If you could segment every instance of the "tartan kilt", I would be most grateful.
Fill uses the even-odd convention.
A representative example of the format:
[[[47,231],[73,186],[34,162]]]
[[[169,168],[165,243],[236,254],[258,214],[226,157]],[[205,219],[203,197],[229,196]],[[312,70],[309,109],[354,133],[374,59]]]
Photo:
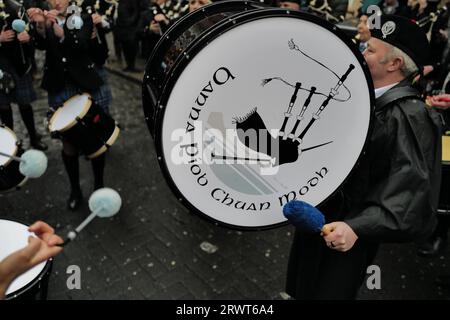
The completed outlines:
[[[15,81],[15,89],[11,93],[7,94],[0,92],[0,105],[8,105],[11,103],[16,103],[22,105],[30,104],[36,100],[37,98],[33,85],[32,77],[30,73],[25,74],[24,76],[20,77],[15,73],[11,73]]]
[[[102,80],[103,84],[101,85],[99,89],[92,93],[93,100],[103,109],[106,114],[110,114],[109,109],[110,106],[112,102],[112,94],[110,86],[109,87],[108,75],[106,71],[103,67],[96,67],[96,70],[98,74]]]
[[[96,68],[97,71],[103,82],[103,83],[97,90],[88,93],[91,94],[93,100],[97,105],[101,107],[104,112],[109,115],[109,107],[112,101],[112,94],[108,82],[107,72],[102,68]],[[60,107],[68,100],[72,97],[85,91],[79,89],[73,85],[67,84],[63,90],[55,94],[50,92],[48,95],[48,103],[50,108],[55,110]]]

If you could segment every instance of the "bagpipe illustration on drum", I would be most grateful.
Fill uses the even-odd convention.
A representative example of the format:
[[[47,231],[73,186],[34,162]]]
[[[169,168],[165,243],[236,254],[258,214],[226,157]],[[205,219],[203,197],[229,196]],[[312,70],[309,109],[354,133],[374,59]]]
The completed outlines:
[[[344,33],[335,26],[312,15],[277,9],[250,8],[245,12],[229,13],[228,17],[211,25],[177,51],[170,66],[164,63],[164,56],[157,48],[167,48],[177,44],[177,39],[209,17],[216,16],[219,11],[229,12],[226,1],[208,6],[183,18],[161,38],[147,65],[143,86],[143,105],[149,130],[154,140],[158,162],[169,185],[179,201],[191,211],[227,227],[242,229],[261,229],[270,228],[287,223],[281,208],[289,201],[298,199],[316,206],[324,202],[340,188],[362,156],[370,131],[374,106],[373,86],[368,68],[363,57]],[[164,65],[164,72],[155,72]]]
[[[296,82],[295,85],[288,82],[280,77],[275,77],[263,79],[262,86],[266,86],[270,81],[279,81],[294,89],[291,97],[280,128],[276,136],[271,136],[271,131],[267,127],[256,108],[252,109],[249,113],[242,117],[235,117],[233,122],[236,126],[236,132],[240,142],[246,147],[255,151],[263,157],[252,158],[247,155],[247,153],[234,156],[218,155],[214,150],[211,154],[211,158],[217,162],[217,160],[246,161],[255,161],[261,165],[261,174],[270,174],[269,168],[279,166],[297,161],[302,153],[308,151],[325,146],[333,142],[332,140],[317,145],[306,147],[303,144],[305,137],[315,122],[319,120],[330,102],[345,102],[351,99],[351,95],[350,90],[343,84],[355,66],[350,63],[345,73],[340,77],[336,72],[301,50],[292,38],[288,43],[290,49],[298,52],[312,61],[330,72],[331,76],[336,78],[336,84],[327,94],[317,91],[317,87],[303,88],[301,82]],[[322,102],[315,112],[313,112],[310,119],[304,128],[300,125],[306,120],[306,113],[314,96],[324,97]],[[298,99],[298,95],[300,90],[307,92],[307,97],[304,101],[298,115],[294,117],[293,111]],[[339,98],[341,89],[344,89],[347,97]],[[291,119],[295,120],[291,130],[289,130],[289,124]],[[259,143],[264,140],[267,143]],[[246,139],[253,136],[253,139]]]

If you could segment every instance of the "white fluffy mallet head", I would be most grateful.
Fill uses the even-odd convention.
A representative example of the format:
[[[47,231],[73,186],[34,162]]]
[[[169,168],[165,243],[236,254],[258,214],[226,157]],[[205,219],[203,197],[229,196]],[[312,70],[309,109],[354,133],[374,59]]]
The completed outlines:
[[[113,216],[120,210],[122,202],[120,195],[115,190],[108,188],[102,188],[94,192],[89,199],[89,207],[92,212],[99,210],[98,216],[104,218]]]
[[[15,19],[12,23],[12,26],[13,30],[17,32],[17,33],[21,33],[26,30],[26,24],[24,20],[19,19]]]
[[[48,160],[46,155],[41,151],[31,149],[33,150],[29,150],[22,154],[21,159],[22,160],[19,165],[19,170],[25,177],[32,178],[38,178],[42,176],[45,172],[47,168]]]

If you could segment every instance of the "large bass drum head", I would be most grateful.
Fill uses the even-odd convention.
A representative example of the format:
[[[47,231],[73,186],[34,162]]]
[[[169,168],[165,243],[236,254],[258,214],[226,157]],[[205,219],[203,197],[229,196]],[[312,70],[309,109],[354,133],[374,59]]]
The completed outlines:
[[[286,223],[281,208],[295,197],[316,206],[327,200],[343,183],[357,164],[369,135],[374,102],[372,82],[366,65],[362,56],[342,32],[332,25],[312,15],[276,9],[268,9],[245,13],[216,25],[194,46],[183,53],[184,58],[175,67],[160,100],[155,140],[159,162],[167,180],[180,201],[191,210],[225,226],[241,229],[261,229],[274,227]]]

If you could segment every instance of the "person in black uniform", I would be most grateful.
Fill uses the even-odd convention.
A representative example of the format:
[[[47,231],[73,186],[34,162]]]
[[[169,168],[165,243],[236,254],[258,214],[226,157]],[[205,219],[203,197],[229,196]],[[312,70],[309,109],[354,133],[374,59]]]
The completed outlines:
[[[34,52],[32,49],[31,38],[27,30],[18,33],[12,29],[12,24],[14,20],[19,18],[17,8],[11,8],[8,2],[3,4],[5,8],[0,8],[4,13],[0,19],[0,69],[4,74],[7,73],[14,81],[15,87],[10,90],[0,90],[0,114],[1,122],[9,128],[13,129],[13,115],[11,103],[17,103],[23,120],[28,132],[31,147],[41,150],[47,150],[46,144],[41,141],[41,137],[36,131],[34,115],[31,103],[36,100],[36,94],[33,87],[31,72],[32,63],[31,63]]]
[[[423,239],[431,234],[436,224],[435,212],[437,208],[441,173],[441,138],[442,124],[439,115],[422,102],[418,91],[410,86],[411,80],[419,68],[427,63],[428,42],[424,33],[410,20],[402,17],[383,15],[381,19],[381,29],[372,29],[368,47],[364,55],[374,82],[376,101],[375,116],[369,145],[360,164],[340,191],[320,208],[329,222],[328,227],[332,232],[323,238],[319,235],[306,235],[296,231],[290,254],[287,277],[287,293],[298,299],[354,299],[365,277],[367,268],[375,257],[380,242],[408,242]],[[392,27],[391,32],[381,31],[387,22]]]
[[[135,62],[138,51],[138,29],[140,25],[141,13],[148,9],[147,1],[143,0],[128,0],[119,2],[117,13],[117,17],[114,29],[114,33],[120,43],[125,59],[126,65],[125,72],[135,72],[139,71],[135,67]]]
[[[66,17],[69,0],[47,0],[53,10],[43,11],[37,8],[29,9],[28,13],[31,19],[36,25],[37,34],[36,39],[36,44],[39,49],[46,51],[46,55],[42,88],[48,92],[48,99],[50,110],[55,110],[60,107],[71,97],[81,92],[89,92],[94,99],[99,96],[99,90],[103,84],[102,80],[95,67],[92,57],[91,47],[92,41],[96,40],[93,19],[89,14],[84,13],[80,14],[83,21],[82,28],[69,30],[66,23]],[[81,205],[82,195],[79,178],[79,150],[72,144],[63,139],[62,157],[70,182],[71,190],[67,205],[70,210],[75,210]],[[94,189],[103,188],[103,176],[105,160],[105,153],[91,160],[94,176]]]
[[[109,50],[106,38],[106,34],[113,30],[113,18],[109,15],[105,14],[109,8],[109,5],[103,0],[84,0],[81,6],[82,10],[90,15],[91,15],[94,26],[94,33],[89,44],[89,48],[90,56],[95,65],[95,69],[102,80],[102,84],[98,90],[93,93],[95,94],[93,97],[96,103],[102,108],[105,113],[109,114],[112,101],[112,93],[109,84],[108,75],[104,67],[109,55]]]

